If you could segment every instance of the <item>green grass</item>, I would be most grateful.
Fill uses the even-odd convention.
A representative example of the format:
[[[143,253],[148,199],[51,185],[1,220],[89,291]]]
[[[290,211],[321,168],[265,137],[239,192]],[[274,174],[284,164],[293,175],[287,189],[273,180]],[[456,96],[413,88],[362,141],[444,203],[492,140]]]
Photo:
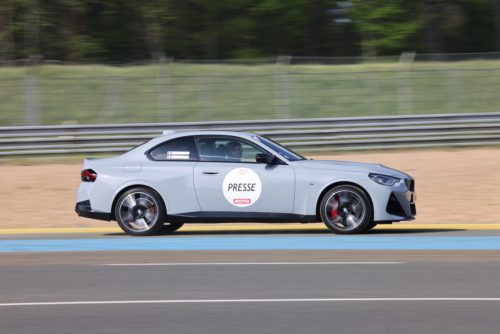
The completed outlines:
[[[398,82],[397,63],[342,65],[295,65],[288,68],[288,82],[283,75],[272,75],[276,69],[274,64],[253,65],[229,64],[220,65],[176,63],[159,71],[157,66],[149,65],[126,67],[115,67],[96,65],[45,65],[39,68],[38,75],[42,123],[46,125],[61,124],[65,122],[83,124],[185,121],[234,120],[331,117],[480,112],[494,112],[499,110],[500,61],[469,61],[448,63],[413,63],[410,79],[401,73]],[[26,125],[26,68],[0,68],[0,126]],[[398,105],[398,92],[401,100]]]

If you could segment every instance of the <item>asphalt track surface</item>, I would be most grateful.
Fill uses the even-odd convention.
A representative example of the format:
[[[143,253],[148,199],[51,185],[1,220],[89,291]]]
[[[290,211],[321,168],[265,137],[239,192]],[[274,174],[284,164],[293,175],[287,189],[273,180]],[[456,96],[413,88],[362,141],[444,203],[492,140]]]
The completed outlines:
[[[335,236],[319,229],[269,230],[255,228],[251,230],[201,231],[180,230],[177,234],[143,238],[130,237],[118,232],[19,234],[0,234],[0,333],[333,333],[500,333],[500,229],[435,228],[399,229],[376,229],[366,234],[355,236]],[[123,249],[97,250],[91,247],[117,242]],[[145,241],[157,246],[138,250],[124,247]],[[181,249],[163,250],[159,244],[188,244]],[[86,250],[71,251],[64,248],[75,244],[86,245]],[[315,238],[320,246],[314,248],[304,247],[313,243]],[[29,247],[38,246],[45,245],[37,251],[31,251]],[[287,246],[269,248],[272,243]]]

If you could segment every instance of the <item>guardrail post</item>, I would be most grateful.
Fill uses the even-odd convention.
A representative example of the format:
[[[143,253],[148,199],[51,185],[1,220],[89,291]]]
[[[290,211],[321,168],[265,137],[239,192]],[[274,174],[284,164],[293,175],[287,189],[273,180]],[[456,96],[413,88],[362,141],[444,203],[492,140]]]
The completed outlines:
[[[41,125],[41,107],[39,91],[39,84],[38,80],[39,70],[39,63],[43,56],[34,54],[29,56],[27,74],[24,79],[25,93],[25,121],[26,125],[31,126]]]
[[[287,119],[290,118],[289,93],[289,82],[288,69],[291,60],[291,56],[278,56],[277,59],[274,70],[274,81],[275,103],[275,110],[276,118],[283,118]]]
[[[413,114],[412,107],[412,90],[411,69],[413,61],[415,57],[415,52],[403,52],[400,57],[397,69],[397,90],[398,112],[400,115],[409,114]]]
[[[159,57],[156,80],[157,80],[157,116],[158,122],[172,122],[173,120],[172,85],[171,74],[173,63],[173,58],[167,58],[163,55]]]

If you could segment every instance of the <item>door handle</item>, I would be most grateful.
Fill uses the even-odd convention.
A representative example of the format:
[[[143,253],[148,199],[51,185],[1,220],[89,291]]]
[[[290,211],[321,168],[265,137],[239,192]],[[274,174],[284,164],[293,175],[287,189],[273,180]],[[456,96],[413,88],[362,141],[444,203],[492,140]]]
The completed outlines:
[[[207,171],[202,171],[203,174],[212,175],[219,174],[219,171],[211,170],[205,170]]]

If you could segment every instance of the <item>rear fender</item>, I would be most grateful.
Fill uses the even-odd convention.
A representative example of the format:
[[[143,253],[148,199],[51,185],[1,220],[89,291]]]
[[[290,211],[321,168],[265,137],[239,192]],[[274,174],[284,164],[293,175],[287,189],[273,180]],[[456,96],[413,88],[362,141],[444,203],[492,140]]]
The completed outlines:
[[[124,189],[132,187],[140,187],[142,186],[150,188],[157,192],[160,195],[164,202],[167,211],[169,211],[170,207],[166,196],[161,190],[154,186],[154,184],[145,180],[132,180],[134,181],[127,182],[118,187],[113,194],[113,195],[108,204],[108,205],[110,209],[109,213],[113,211],[113,204],[115,199]]]

